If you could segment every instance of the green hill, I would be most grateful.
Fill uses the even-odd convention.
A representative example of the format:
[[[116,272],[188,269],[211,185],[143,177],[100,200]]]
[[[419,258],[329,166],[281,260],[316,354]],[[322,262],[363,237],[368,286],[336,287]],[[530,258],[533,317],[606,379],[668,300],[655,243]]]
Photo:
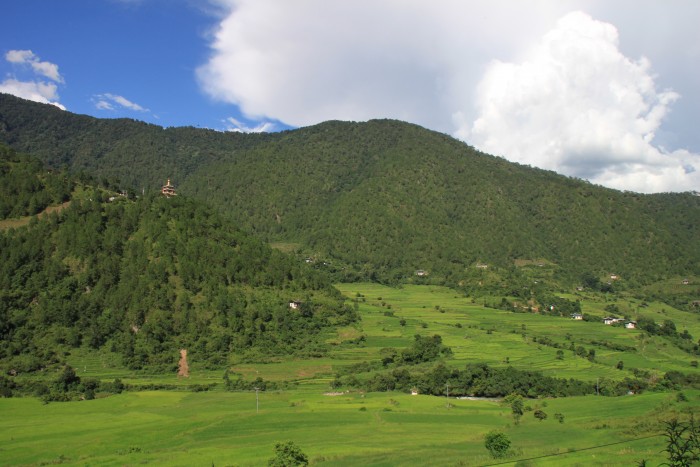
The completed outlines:
[[[70,204],[63,209],[31,220],[25,227],[0,230],[0,359],[4,372],[25,373],[62,363],[73,348],[103,349],[121,355],[123,365],[134,370],[146,368],[158,371],[177,369],[179,348],[187,349],[193,358],[218,369],[232,358],[241,359],[280,355],[314,356],[324,354],[326,346],[319,337],[325,329],[354,322],[356,313],[344,305],[340,295],[323,274],[247,235],[206,205],[183,196],[167,198],[157,193],[134,199],[76,180],[71,180]],[[13,166],[10,174],[36,193],[45,192],[29,183],[45,172],[37,162],[6,149],[0,152],[0,167]],[[289,303],[301,302],[297,309],[291,309]]]
[[[454,287],[481,281],[486,266],[511,282],[529,279],[522,265],[546,265],[551,282],[571,288],[589,278],[604,285],[613,273],[623,279],[615,285],[635,288],[660,281],[700,274],[700,197],[689,193],[647,195],[616,191],[484,154],[453,138],[402,122],[385,120],[362,123],[330,122],[283,133],[255,135],[186,128],[162,128],[131,120],[99,120],[0,94],[0,139],[18,150],[33,153],[52,166],[94,173],[110,185],[155,189],[170,177],[184,194],[209,201],[239,225],[269,242],[285,244],[299,255],[334,273],[337,280],[375,280],[387,283],[422,282],[447,284]]]

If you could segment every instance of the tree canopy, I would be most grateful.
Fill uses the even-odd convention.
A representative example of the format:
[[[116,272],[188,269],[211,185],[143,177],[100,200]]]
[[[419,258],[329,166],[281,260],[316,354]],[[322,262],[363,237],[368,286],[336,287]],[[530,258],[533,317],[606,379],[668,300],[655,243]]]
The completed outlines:
[[[177,368],[179,349],[188,347],[191,358],[210,366],[222,366],[231,355],[241,358],[278,354],[321,355],[326,347],[316,336],[325,328],[354,321],[358,317],[322,273],[244,233],[210,207],[183,196],[167,198],[155,193],[131,200],[98,186],[77,184],[69,206],[19,228],[0,231],[0,361],[6,370],[23,372],[61,363],[67,350],[81,345],[118,352],[129,369],[150,368],[169,371]],[[289,307],[291,301],[302,301],[304,306],[297,310]],[[31,160],[24,169],[14,168],[16,174],[36,166]]]
[[[175,180],[181,193],[206,200],[241,227],[268,241],[295,245],[295,252],[344,281],[370,280],[388,283],[440,283],[452,286],[484,280],[479,264],[515,276],[515,265],[530,262],[545,264],[559,283],[605,288],[612,272],[631,284],[644,284],[676,275],[700,275],[700,197],[689,193],[647,195],[616,191],[490,156],[448,136],[398,121],[332,122],[274,134],[232,134],[192,128],[163,128],[131,120],[104,120],[72,114],[47,106],[0,94],[0,139],[16,149],[36,155],[53,167],[94,174],[114,187],[125,186],[154,190],[168,178]]]

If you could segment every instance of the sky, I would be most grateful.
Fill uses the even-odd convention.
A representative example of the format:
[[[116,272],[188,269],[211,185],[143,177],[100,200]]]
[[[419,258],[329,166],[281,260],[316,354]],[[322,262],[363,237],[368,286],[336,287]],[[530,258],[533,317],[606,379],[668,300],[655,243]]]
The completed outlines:
[[[520,164],[542,168],[616,189],[647,193],[700,190],[700,86],[700,3],[696,0],[133,0],[7,0],[0,4],[0,91],[55,105],[70,112],[104,118],[133,118],[165,127],[190,126],[227,131],[276,131],[334,120],[364,121],[376,118],[400,119],[453,136],[481,150]]]

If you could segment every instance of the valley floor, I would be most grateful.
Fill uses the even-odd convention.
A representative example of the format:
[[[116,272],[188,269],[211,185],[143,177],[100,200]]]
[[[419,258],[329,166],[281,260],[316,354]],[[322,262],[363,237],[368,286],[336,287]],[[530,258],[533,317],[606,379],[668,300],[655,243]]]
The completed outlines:
[[[655,466],[663,462],[664,439],[657,424],[662,419],[700,408],[700,391],[687,392],[688,402],[678,403],[674,394],[652,394],[617,398],[585,397],[532,401],[533,405],[551,413],[563,413],[565,422],[559,423],[553,416],[541,421],[526,413],[518,427],[513,424],[508,408],[496,402],[460,400],[392,393],[347,393],[335,396],[324,395],[319,387],[289,391],[260,393],[258,410],[254,393],[194,393],[174,391],[128,393],[97,400],[43,405],[37,399],[0,399],[0,458],[5,465],[126,465],[143,464],[170,465],[225,465],[254,466],[263,465],[272,457],[275,442],[292,441],[308,455],[311,465],[493,465],[502,461],[490,457],[484,446],[484,434],[493,429],[503,430],[511,440],[513,455],[504,460],[506,465],[634,465],[643,458]]]
[[[258,377],[270,382],[289,382],[289,390],[256,391],[224,392],[221,371],[204,370],[190,359],[189,378],[133,373],[120,367],[110,354],[97,354],[84,350],[73,352],[68,361],[80,375],[108,381],[118,377],[131,386],[171,385],[170,391],[132,391],[91,400],[44,404],[36,397],[0,399],[0,464],[7,465],[204,465],[265,466],[277,442],[293,441],[309,458],[311,465],[346,466],[489,465],[550,466],[635,465],[644,458],[652,466],[665,462],[664,422],[700,411],[700,390],[689,389],[611,397],[597,396],[525,399],[525,412],[519,424],[515,424],[509,407],[496,400],[468,400],[397,392],[367,393],[351,387],[331,388],[337,370],[360,363],[377,364],[383,348],[406,348],[416,335],[439,335],[454,354],[444,363],[456,369],[474,361],[496,366],[535,369],[546,375],[592,381],[619,381],[643,370],[653,377],[669,370],[692,372],[689,355],[663,340],[646,336],[640,331],[606,326],[597,322],[580,322],[565,318],[496,310],[443,287],[411,286],[394,289],[373,284],[339,284],[340,289],[363,316],[361,322],[326,335],[331,350],[326,357],[311,360],[273,359],[266,363],[231,362],[230,372],[250,381]],[[512,442],[510,457],[493,460],[484,446],[484,436],[491,430],[503,431]],[[664,308],[664,313],[695,335],[700,335],[697,315]],[[582,358],[567,348],[572,343],[596,350],[594,359]],[[584,300],[583,307],[594,311],[603,304]],[[538,409],[549,415],[542,421],[533,416]],[[563,358],[558,358],[555,343],[565,347]],[[194,392],[195,386],[213,385],[209,391]],[[649,304],[650,312],[660,311],[663,305]],[[616,345],[628,347],[628,351],[615,350]],[[615,364],[624,360],[624,370]]]

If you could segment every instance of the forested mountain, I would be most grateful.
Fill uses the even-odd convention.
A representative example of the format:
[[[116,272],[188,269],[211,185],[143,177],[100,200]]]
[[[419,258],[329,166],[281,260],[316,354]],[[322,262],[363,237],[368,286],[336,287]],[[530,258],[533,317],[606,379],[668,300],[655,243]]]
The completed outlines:
[[[240,134],[190,128],[162,128],[131,120],[103,120],[64,112],[52,106],[32,103],[7,95],[0,95],[0,139],[20,151],[32,153],[54,167],[93,173],[112,185],[154,189],[170,177],[183,194],[208,200],[240,226],[266,240],[293,245],[300,257],[308,257],[343,280],[370,279],[386,282],[427,281],[457,286],[479,279],[478,264],[515,274],[518,264],[545,264],[561,284],[575,285],[585,278],[605,279],[614,273],[633,286],[679,275],[700,276],[700,197],[689,193],[647,195],[616,191],[484,154],[453,138],[402,122],[385,120],[362,123],[328,122],[306,128],[274,134]]]
[[[243,233],[208,206],[182,196],[167,198],[157,192],[135,199],[67,178],[63,182],[75,189],[59,199],[72,198],[64,209],[36,218],[20,229],[0,229],[0,360],[5,371],[29,372],[63,360],[64,353],[77,346],[108,349],[124,357],[124,365],[134,369],[170,370],[176,368],[180,348],[186,348],[194,359],[206,365],[223,366],[232,355],[236,358],[284,354],[313,355],[324,353],[324,345],[319,338],[324,329],[356,320],[355,311],[343,305],[342,297],[323,274]],[[15,197],[19,198],[51,191],[51,183],[43,187],[30,182],[46,173],[39,163],[5,148],[0,151],[0,169],[11,165],[17,185],[27,188]],[[292,301],[301,302],[296,309],[289,308]]]

